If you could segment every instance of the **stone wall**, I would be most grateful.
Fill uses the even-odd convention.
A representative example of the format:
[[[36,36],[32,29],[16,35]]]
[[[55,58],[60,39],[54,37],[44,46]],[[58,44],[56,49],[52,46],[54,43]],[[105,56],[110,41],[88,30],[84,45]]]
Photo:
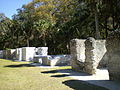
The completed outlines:
[[[15,60],[22,61],[22,60],[27,61],[34,61],[34,57],[35,55],[42,56],[47,56],[48,52],[48,47],[37,47],[39,48],[33,47],[24,47],[20,48],[12,49],[4,50],[0,50],[0,58],[7,59]]]
[[[98,62],[100,61],[96,60],[97,57],[95,56],[97,56],[96,51],[97,51],[96,47],[96,43],[95,39],[90,37],[91,38],[88,38],[85,42],[85,60],[84,71],[90,74],[95,74],[96,73],[97,63]]]
[[[44,56],[48,55],[48,47],[38,47],[36,51],[38,55],[40,55]]]
[[[45,56],[35,55],[33,63],[34,62],[44,65],[55,66],[59,65],[58,66],[62,65],[66,65],[64,66],[69,65],[70,65],[71,56],[69,55],[49,55]]]
[[[0,50],[0,58],[3,58],[3,50]]]
[[[16,49],[11,49],[7,50],[3,50],[3,58],[6,59],[15,59],[16,58],[15,53]]]
[[[85,60],[85,42],[84,44],[85,40],[76,39],[72,39],[74,40],[71,40],[70,45],[71,57],[71,61],[72,69],[76,71],[83,71],[84,64]]]
[[[58,65],[59,66],[64,65],[65,66],[70,65],[71,56],[69,55],[51,55],[50,54],[51,58],[49,56],[49,59],[47,61],[47,65],[53,66],[57,66]]]
[[[97,64],[99,64],[98,67],[99,68],[106,68],[108,63],[108,57],[106,47],[105,43],[106,45],[106,40],[96,40],[96,54],[97,52],[96,56],[97,54],[96,58],[97,58],[99,63]]]
[[[6,56],[7,58],[6,54],[6,50],[3,50],[3,59],[7,59]]]
[[[71,54],[72,58],[71,63],[73,70],[86,72],[90,74],[94,74],[96,73],[96,69],[98,66],[99,65],[99,67],[102,67],[106,65],[107,64],[107,60],[105,59],[109,56],[106,55],[105,40],[96,40],[93,38],[88,38],[87,40],[83,40],[75,39],[71,40],[70,49],[71,47]],[[100,65],[98,64],[100,63]]]
[[[21,61],[22,61],[22,48],[17,48],[16,51],[16,60]]]
[[[116,31],[112,32],[109,36],[106,41],[106,45],[108,56],[108,69],[110,80],[120,80],[120,31]]]
[[[7,53],[8,59],[12,59],[15,60],[16,58],[16,53],[15,55],[16,49],[10,49],[6,51],[8,52]]]
[[[33,47],[23,47],[22,50],[22,60],[27,61],[33,61],[33,60],[35,53],[35,49],[37,48]]]

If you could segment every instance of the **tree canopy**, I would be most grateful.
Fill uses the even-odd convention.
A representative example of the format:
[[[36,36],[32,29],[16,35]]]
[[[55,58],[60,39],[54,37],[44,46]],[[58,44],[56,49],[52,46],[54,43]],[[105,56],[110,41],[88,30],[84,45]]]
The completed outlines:
[[[120,11],[119,13],[120,7],[120,1],[118,0],[107,0],[109,1],[101,0],[33,0],[33,1],[25,5],[18,9],[17,10],[18,13],[14,15],[13,16],[12,20],[11,20],[4,15],[5,14],[0,13],[0,48],[3,49],[10,48],[14,48],[26,46],[33,46],[37,47],[41,46],[45,46],[49,47],[49,54],[58,54],[69,53],[69,49],[70,45],[69,44],[71,39],[76,38],[85,39],[88,37],[93,37],[97,39],[106,39],[108,35],[110,32],[120,28]]]

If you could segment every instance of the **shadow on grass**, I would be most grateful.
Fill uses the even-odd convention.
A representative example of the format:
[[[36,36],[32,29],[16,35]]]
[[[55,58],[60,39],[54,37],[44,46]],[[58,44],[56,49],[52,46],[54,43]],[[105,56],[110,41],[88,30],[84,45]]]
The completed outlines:
[[[75,90],[109,90],[109,89],[99,86],[91,84],[87,82],[79,80],[70,80],[66,81],[62,82],[62,83]]]
[[[67,70],[73,70],[71,69],[56,69],[58,70],[54,70],[46,71],[40,72],[45,74],[54,73],[63,72],[63,73]]]
[[[51,71],[46,71],[40,72],[46,74],[53,73],[57,73],[59,71],[57,70],[49,70]]]
[[[90,74],[77,72],[72,70],[73,69],[60,69],[56,70],[53,70],[40,72],[45,74],[54,73],[59,73],[57,72],[62,73],[69,73],[69,77],[70,75],[73,76],[92,76]],[[54,77],[53,75],[52,77]],[[56,75],[55,77],[57,77]],[[58,75],[58,77],[59,77],[59,76]],[[62,77],[62,76],[61,75],[61,77]]]
[[[58,78],[70,76],[66,74],[61,74],[63,75],[53,75],[50,77],[57,77]]]
[[[34,65],[26,64],[19,64],[17,65],[8,65],[3,67],[7,67],[16,68],[19,67],[36,67]]]

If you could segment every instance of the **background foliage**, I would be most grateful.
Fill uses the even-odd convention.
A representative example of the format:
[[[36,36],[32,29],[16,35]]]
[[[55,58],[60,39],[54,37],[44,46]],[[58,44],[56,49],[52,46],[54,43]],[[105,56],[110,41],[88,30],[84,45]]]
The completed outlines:
[[[108,1],[102,0],[34,0],[26,5],[24,5],[16,11],[19,12],[13,16],[12,21],[8,18],[2,13],[0,13],[0,49],[12,48],[16,48],[26,46],[34,46],[36,47],[45,46],[49,47],[49,54],[62,54],[69,53],[70,41],[71,39],[78,38],[84,39],[91,36],[91,37],[95,37],[97,39],[103,39],[107,38],[107,37],[110,32],[120,28],[120,1],[118,0],[106,0]]]

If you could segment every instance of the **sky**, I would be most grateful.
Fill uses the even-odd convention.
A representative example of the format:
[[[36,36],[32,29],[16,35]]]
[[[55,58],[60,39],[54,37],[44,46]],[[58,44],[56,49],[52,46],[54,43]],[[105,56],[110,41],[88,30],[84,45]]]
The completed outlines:
[[[0,0],[0,13],[4,13],[5,15],[6,16],[11,19],[12,17],[12,15],[17,14],[17,10],[16,12],[17,9],[23,7],[21,6],[28,3],[33,0]]]

